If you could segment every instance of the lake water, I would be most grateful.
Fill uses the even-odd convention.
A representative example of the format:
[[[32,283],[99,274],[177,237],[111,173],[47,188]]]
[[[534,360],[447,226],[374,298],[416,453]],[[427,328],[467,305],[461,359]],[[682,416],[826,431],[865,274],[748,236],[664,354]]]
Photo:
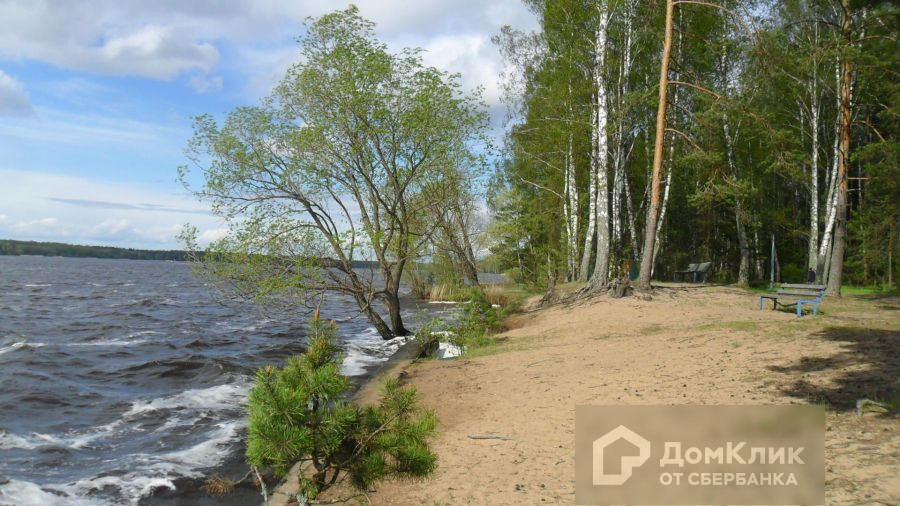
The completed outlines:
[[[281,364],[288,356],[304,351],[306,312],[266,310],[243,304],[224,304],[215,291],[192,276],[188,265],[175,262],[0,256],[0,505],[59,504],[195,504],[208,501],[196,491],[203,475],[221,468],[239,474],[244,432],[243,407],[254,371],[265,364]],[[396,350],[403,340],[383,341],[363,316],[339,325],[340,338],[346,353],[344,372],[360,381]],[[406,300],[404,318],[412,328],[426,319],[454,311],[451,305],[421,304]],[[350,318],[359,311],[349,298],[331,294],[324,305],[323,318]],[[242,504],[261,501],[251,490],[229,501]]]

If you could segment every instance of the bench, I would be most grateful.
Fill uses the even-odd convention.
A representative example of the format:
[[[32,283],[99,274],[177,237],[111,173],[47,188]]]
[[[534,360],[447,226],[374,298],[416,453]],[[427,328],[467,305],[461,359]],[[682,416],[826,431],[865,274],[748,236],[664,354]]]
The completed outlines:
[[[683,282],[685,277],[689,277],[691,282],[695,283],[698,282],[698,277],[700,283],[706,283],[708,277],[712,262],[705,262],[701,263],[695,263],[689,264],[687,270],[675,271],[673,280],[677,282],[680,274]]]
[[[773,310],[777,309],[778,305],[786,306],[796,305],[796,313],[798,317],[802,316],[802,309],[804,304],[812,305],[813,311],[813,315],[817,315],[817,309],[819,304],[824,296],[826,285],[802,284],[782,284],[775,295],[761,295],[759,301],[760,309],[763,309],[764,299],[769,299],[773,301]],[[780,302],[779,299],[788,299],[794,301],[789,303]]]

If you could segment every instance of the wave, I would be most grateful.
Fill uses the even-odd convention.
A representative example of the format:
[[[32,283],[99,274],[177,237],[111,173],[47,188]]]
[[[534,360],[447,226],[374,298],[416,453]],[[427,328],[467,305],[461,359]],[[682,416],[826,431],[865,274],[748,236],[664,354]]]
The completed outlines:
[[[13,351],[17,349],[30,349],[42,347],[46,345],[46,343],[31,342],[23,341],[15,342],[8,346],[0,348],[0,355]]]
[[[388,340],[383,340],[377,330],[373,327],[369,327],[364,331],[350,339],[344,346],[344,352],[345,356],[341,368],[341,373],[347,376],[359,376],[367,373],[368,369],[384,362],[402,346],[411,340],[411,336],[398,337]]]
[[[63,504],[67,506],[96,506],[97,502],[93,500],[68,496],[62,498],[58,494],[46,491],[36,484],[36,483],[14,479],[0,485],[0,505],[5,506],[43,506],[51,504]]]
[[[242,403],[250,386],[246,383],[231,383],[202,389],[192,389],[170,396],[158,398],[147,401],[135,401],[123,417],[128,418],[134,417],[151,411],[187,409],[200,410],[221,410],[239,407]]]

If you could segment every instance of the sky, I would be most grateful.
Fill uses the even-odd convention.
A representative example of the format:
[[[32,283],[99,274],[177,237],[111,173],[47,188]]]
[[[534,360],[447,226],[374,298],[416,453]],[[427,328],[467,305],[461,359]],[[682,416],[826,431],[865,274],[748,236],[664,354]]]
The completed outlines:
[[[179,248],[176,236],[186,222],[198,227],[202,243],[224,235],[223,224],[177,182],[177,168],[187,163],[183,151],[191,132],[191,118],[204,112],[220,118],[237,106],[258,104],[298,56],[296,37],[302,36],[304,19],[348,6],[345,2],[297,0],[0,0],[0,238],[158,249]],[[357,0],[361,15],[376,23],[376,33],[394,52],[404,47],[423,47],[425,64],[461,74],[466,90],[481,86],[496,130],[504,117],[498,82],[503,60],[489,39],[506,23],[520,29],[536,29],[534,17],[519,0]]]

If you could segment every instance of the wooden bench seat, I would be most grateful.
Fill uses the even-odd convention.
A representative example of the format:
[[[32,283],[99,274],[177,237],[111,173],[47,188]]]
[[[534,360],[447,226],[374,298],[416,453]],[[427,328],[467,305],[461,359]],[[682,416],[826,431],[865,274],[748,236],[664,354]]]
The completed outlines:
[[[813,311],[813,315],[817,315],[817,310],[818,306],[825,294],[825,285],[799,284],[782,284],[775,295],[764,295],[760,296],[759,303],[760,309],[763,309],[764,299],[768,299],[773,301],[773,310],[777,309],[779,304],[785,307],[793,305],[796,305],[796,313],[798,317],[802,316],[802,309],[804,304],[812,305]],[[793,302],[780,302],[783,300],[788,300]]]

